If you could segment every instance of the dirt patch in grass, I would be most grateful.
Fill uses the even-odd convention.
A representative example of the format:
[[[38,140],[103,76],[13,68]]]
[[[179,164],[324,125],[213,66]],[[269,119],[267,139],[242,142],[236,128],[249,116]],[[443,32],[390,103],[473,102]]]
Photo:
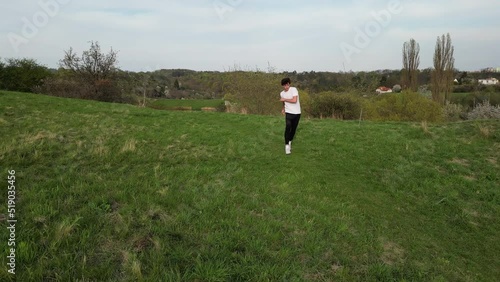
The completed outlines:
[[[133,245],[133,250],[137,253],[145,251],[149,249],[153,248],[154,244],[153,238],[151,233],[149,233],[145,235],[135,239]]]
[[[394,242],[388,241],[384,241],[383,244],[383,252],[381,256],[381,259],[385,264],[390,265],[394,265],[398,263],[401,263],[404,259],[404,249],[396,243]]]
[[[127,152],[133,152],[137,149],[136,148],[137,141],[133,139],[129,139],[131,140],[126,141],[125,145],[123,146],[121,151],[122,153]]]
[[[469,166],[468,160],[456,158],[455,158],[450,161],[450,162],[454,164],[456,164],[464,166]]]
[[[492,164],[492,165],[496,167],[498,166],[498,162],[496,158],[489,158],[486,160]]]
[[[201,110],[203,111],[212,112],[216,112],[217,110],[216,108],[212,107],[202,107]]]
[[[57,135],[57,134],[50,132],[45,131],[41,131],[36,134],[32,135],[25,135],[24,138],[24,142],[28,144],[33,144],[41,140],[45,139],[52,140],[56,139]]]

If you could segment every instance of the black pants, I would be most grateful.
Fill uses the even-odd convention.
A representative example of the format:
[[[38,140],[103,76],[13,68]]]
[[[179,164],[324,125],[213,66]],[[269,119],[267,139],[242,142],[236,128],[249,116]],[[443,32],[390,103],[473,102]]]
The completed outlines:
[[[286,126],[284,135],[285,139],[285,144],[288,144],[290,140],[291,141],[292,141],[295,135],[299,122],[301,114],[292,114],[286,113]]]

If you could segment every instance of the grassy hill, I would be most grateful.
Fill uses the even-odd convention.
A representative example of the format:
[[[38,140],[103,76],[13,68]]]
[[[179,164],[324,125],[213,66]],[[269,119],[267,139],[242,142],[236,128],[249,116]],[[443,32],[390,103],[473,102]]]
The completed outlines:
[[[284,281],[383,281],[396,280],[419,281],[493,281],[500,276],[500,122],[490,121],[435,124],[348,122],[302,119],[290,156],[283,154],[283,117],[198,112],[177,112],[138,108],[134,106],[58,98],[22,93],[0,92],[0,156],[2,187],[8,186],[8,170],[15,170],[16,204],[16,276],[7,273],[9,231],[4,227],[0,235],[2,245],[0,280],[37,281]],[[1,220],[8,227],[7,204],[5,200],[0,208]],[[2,189],[2,200],[7,197],[7,189]]]

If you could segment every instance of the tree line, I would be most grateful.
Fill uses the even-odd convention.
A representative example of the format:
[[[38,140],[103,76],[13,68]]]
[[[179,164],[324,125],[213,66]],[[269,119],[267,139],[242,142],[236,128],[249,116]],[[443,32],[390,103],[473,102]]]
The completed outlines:
[[[255,105],[248,105],[249,111],[257,113],[266,112],[259,104],[276,92],[280,91],[279,80],[285,76],[290,77],[297,87],[312,97],[325,92],[342,93],[349,93],[361,96],[373,96],[377,87],[381,86],[392,87],[400,84],[403,90],[430,94],[433,100],[442,105],[451,99],[451,92],[468,92],[485,90],[473,80],[483,76],[500,77],[498,73],[480,74],[461,72],[454,68],[454,48],[451,42],[451,38],[448,34],[438,37],[436,43],[433,68],[419,69],[420,59],[420,45],[413,39],[404,43],[402,50],[402,68],[398,70],[387,70],[350,72],[288,72],[276,73],[271,67],[268,71],[258,70],[243,70],[236,67],[225,72],[209,71],[202,72],[182,69],[170,70],[165,69],[148,72],[133,72],[120,70],[117,66],[118,54],[113,48],[106,52],[101,49],[99,42],[90,42],[90,48],[79,55],[71,47],[63,53],[57,71],[40,65],[34,59],[12,59],[0,60],[0,89],[40,93],[58,96],[88,99],[110,102],[117,102],[143,104],[150,98],[191,99],[227,99],[246,104],[249,97],[254,97]],[[454,84],[455,77],[458,82]]]

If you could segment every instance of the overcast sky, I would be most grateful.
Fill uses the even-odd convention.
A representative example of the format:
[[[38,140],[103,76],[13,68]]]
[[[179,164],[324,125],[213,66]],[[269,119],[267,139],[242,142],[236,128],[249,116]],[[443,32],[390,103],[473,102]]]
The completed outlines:
[[[222,71],[237,68],[247,70],[267,70],[269,65],[277,71],[353,71],[401,68],[402,45],[412,37],[420,44],[421,68],[431,67],[436,38],[443,34],[450,33],[455,50],[455,66],[461,70],[476,70],[488,67],[500,67],[500,0],[372,0],[335,1],[331,0],[288,1],[242,0],[189,0],[179,1],[157,0],[26,0],[4,1],[0,5],[0,58],[33,58],[47,67],[57,67],[65,51],[71,47],[79,54],[90,47],[89,41],[98,41],[105,52],[112,48],[118,52],[119,67],[124,70],[137,71],[178,68]]]

